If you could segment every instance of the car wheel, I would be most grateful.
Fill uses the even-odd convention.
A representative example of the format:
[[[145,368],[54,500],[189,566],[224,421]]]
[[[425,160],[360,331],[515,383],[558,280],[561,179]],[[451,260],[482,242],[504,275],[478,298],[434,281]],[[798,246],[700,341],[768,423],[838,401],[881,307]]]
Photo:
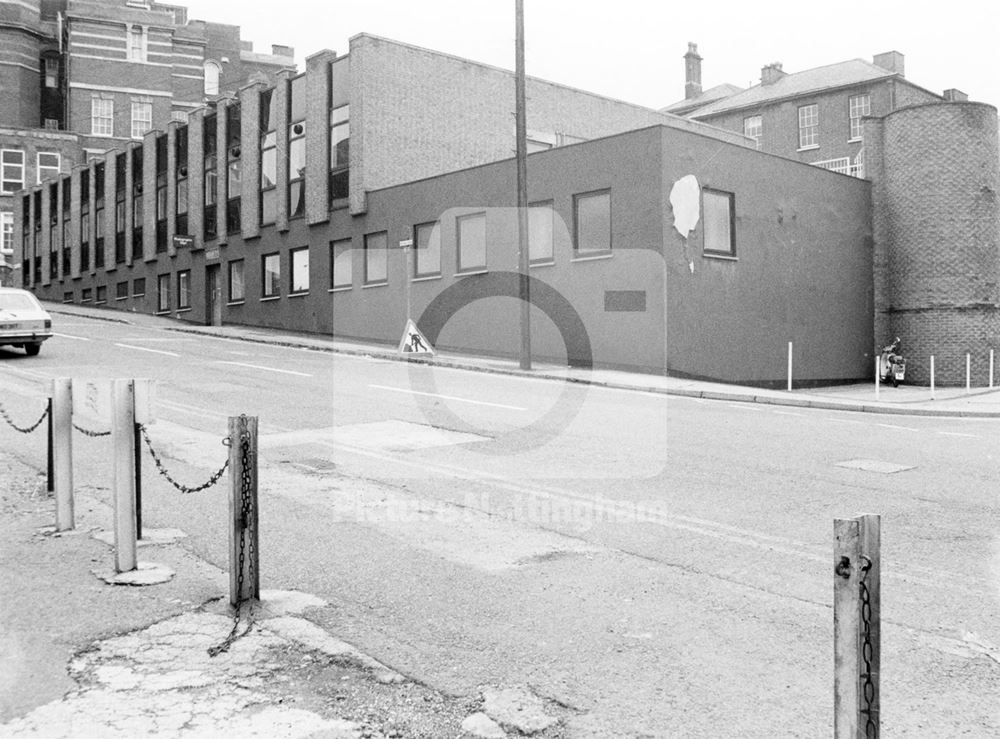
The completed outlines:
[[[35,356],[39,354],[41,347],[41,343],[33,343],[31,344],[25,344],[24,347],[25,351],[28,356]]]

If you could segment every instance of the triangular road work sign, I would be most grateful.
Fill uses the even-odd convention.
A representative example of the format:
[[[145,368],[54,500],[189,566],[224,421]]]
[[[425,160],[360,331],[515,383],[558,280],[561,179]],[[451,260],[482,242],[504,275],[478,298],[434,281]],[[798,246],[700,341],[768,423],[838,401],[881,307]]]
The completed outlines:
[[[413,320],[409,319],[406,324],[403,335],[399,344],[398,351],[401,354],[413,354],[434,356],[435,352],[427,339],[417,327]]]

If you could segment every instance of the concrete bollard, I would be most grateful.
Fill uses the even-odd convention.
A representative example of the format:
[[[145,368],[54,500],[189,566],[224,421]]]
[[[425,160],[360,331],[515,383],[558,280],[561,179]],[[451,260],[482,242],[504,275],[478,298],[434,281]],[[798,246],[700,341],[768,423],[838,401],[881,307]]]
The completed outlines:
[[[115,379],[112,385],[112,409],[113,479],[115,538],[115,571],[121,573],[136,569],[137,563],[136,523],[135,512],[134,386],[131,380]]]
[[[52,424],[51,440],[52,450],[51,454],[53,485],[55,496],[56,530],[61,531],[71,530],[75,527],[72,455],[72,381],[66,377],[52,380],[51,405],[50,417]]]
[[[793,342],[789,341],[788,343],[787,356],[787,390],[792,392],[793,382]]]
[[[930,389],[931,399],[933,400],[935,396],[935,360],[934,355],[930,355]]]

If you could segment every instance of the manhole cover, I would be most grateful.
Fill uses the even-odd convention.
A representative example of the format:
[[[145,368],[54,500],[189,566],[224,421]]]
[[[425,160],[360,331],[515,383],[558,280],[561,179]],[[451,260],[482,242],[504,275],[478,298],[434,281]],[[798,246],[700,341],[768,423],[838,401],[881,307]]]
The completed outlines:
[[[883,474],[891,474],[912,469],[914,469],[914,465],[903,465],[879,460],[865,459],[856,459],[836,463],[836,466],[852,469],[855,469]]]

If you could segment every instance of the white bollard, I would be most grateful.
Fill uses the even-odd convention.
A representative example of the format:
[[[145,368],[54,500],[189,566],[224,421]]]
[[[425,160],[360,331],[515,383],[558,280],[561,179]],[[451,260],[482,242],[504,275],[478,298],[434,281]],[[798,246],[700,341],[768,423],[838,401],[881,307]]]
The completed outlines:
[[[137,557],[135,502],[134,431],[134,386],[131,380],[115,379],[112,385],[112,406],[113,486],[115,533],[115,569],[118,574],[136,569]]]
[[[990,348],[989,355],[989,388],[993,389],[994,381],[994,350]]]
[[[967,353],[966,358],[966,391],[968,394],[971,390],[971,357],[970,353]]]
[[[877,355],[875,361],[875,397],[876,401],[879,400],[880,394],[880,385],[881,379],[880,375],[881,365],[881,359],[880,355]]]
[[[793,363],[793,342],[789,341],[788,343],[787,366],[787,390],[792,391]]]
[[[934,399],[935,395],[935,362],[934,355],[930,355],[930,389],[931,399]]]
[[[72,440],[72,381],[66,377],[52,380],[52,434],[53,484],[55,497],[56,531],[72,530],[75,525],[73,491]]]

